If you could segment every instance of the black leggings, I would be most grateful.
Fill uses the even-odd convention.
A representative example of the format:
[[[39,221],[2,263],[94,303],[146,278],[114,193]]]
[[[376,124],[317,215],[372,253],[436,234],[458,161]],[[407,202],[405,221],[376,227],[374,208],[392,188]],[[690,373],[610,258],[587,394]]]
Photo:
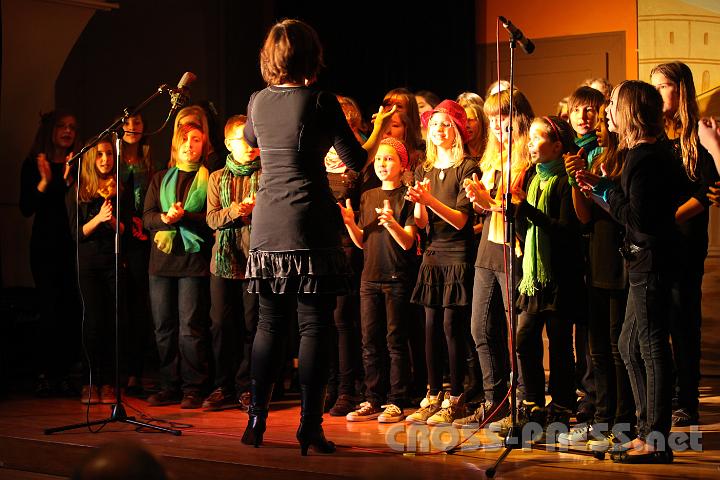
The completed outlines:
[[[300,336],[299,355],[299,379],[301,385],[323,385],[327,384],[330,345],[330,327],[333,321],[333,313],[336,303],[336,295],[314,294],[300,294],[294,295],[286,294],[260,293],[259,298],[260,317],[253,345],[251,370],[253,379],[260,383],[271,384],[277,379],[285,357],[285,346],[288,334],[288,323],[292,317],[292,311],[296,309]]]
[[[425,312],[426,319],[425,340],[426,357],[430,390],[433,394],[442,390],[443,364],[443,350],[440,343],[444,337],[447,344],[451,382],[451,395],[457,396],[463,393],[463,388],[466,338],[465,334],[467,326],[462,323],[467,321],[467,307],[426,307]]]

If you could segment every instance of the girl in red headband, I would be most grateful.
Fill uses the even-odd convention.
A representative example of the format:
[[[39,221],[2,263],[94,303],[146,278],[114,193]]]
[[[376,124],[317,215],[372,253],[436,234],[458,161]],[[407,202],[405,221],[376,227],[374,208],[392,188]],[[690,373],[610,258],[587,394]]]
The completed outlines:
[[[360,287],[363,360],[365,371],[366,401],[345,417],[351,422],[377,420],[382,423],[398,422],[404,418],[402,407],[407,402],[409,374],[408,330],[410,319],[409,299],[414,279],[415,245],[416,229],[412,203],[404,199],[407,189],[403,184],[403,173],[408,167],[408,155],[405,144],[390,137],[382,140],[374,160],[375,172],[383,186],[363,192],[360,203],[360,227],[356,224],[350,200],[346,200],[346,208],[339,203],[348,232],[356,245],[364,250],[364,264]]]

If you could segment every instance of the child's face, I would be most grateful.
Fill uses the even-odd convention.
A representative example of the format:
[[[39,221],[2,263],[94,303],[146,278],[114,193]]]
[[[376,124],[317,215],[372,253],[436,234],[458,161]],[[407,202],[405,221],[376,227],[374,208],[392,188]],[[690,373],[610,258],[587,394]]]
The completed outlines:
[[[430,111],[434,108],[426,101],[424,97],[415,95],[415,97],[419,112],[421,114],[426,111]]]
[[[467,118],[466,127],[467,132],[470,139],[476,139],[479,132],[479,122],[477,118],[475,110],[471,108],[465,108]]]
[[[607,125],[608,131],[616,133],[618,132],[618,127],[616,119],[618,118],[618,110],[617,105],[619,88],[617,87],[613,89],[609,102],[606,109]]]
[[[141,116],[137,115],[138,116],[129,117],[123,126],[124,132],[123,140],[129,144],[133,144],[139,142],[142,137],[142,132],[144,132],[144,126],[143,121]],[[138,132],[136,133],[130,133],[132,132]]]
[[[202,132],[196,129],[192,129],[187,133],[179,147],[178,154],[181,161],[191,163],[197,163],[200,159],[202,154],[204,143],[204,136]]]
[[[406,131],[405,126],[402,121],[398,113],[394,113],[391,118],[389,127],[387,131],[383,134],[383,138],[390,137],[394,138],[401,141],[405,141],[405,135]]]
[[[597,118],[597,122],[595,130],[598,144],[601,147],[608,147],[607,141],[608,133],[606,111],[606,107],[601,105]]]
[[[384,144],[380,145],[375,156],[374,165],[375,172],[381,181],[398,181],[403,171],[402,164],[398,155],[394,148],[389,145]]]
[[[651,83],[659,92],[663,100],[663,114],[674,114],[679,109],[679,90],[677,85],[661,73],[656,73],[651,76]]]
[[[243,135],[244,129],[244,125],[240,125],[232,129],[229,136],[225,140],[225,145],[232,154],[235,161],[244,164],[252,162],[258,156],[258,150],[251,147],[245,140]]]
[[[107,142],[102,142],[97,145],[97,153],[95,159],[95,167],[98,173],[102,175],[107,175],[112,171],[114,164],[114,159],[112,145]]]
[[[529,140],[528,145],[529,151],[533,164],[540,164],[549,162],[559,158],[561,148],[561,142],[551,140],[550,136],[547,131],[547,127],[542,123],[534,122],[531,126],[529,133]]]
[[[428,139],[438,147],[447,149],[451,148],[455,140],[455,129],[453,126],[453,122],[450,116],[443,112],[437,112],[433,114],[428,123]]]
[[[396,112],[406,112],[407,108],[406,98],[402,96],[397,95],[393,95],[383,101],[383,105],[386,110],[391,110],[392,106],[396,106]]]
[[[65,116],[58,120],[54,127],[53,134],[53,142],[56,147],[66,149],[70,148],[73,144],[75,140],[77,127],[75,118],[71,116]]]
[[[507,144],[508,136],[507,130],[509,125],[509,116],[505,115],[497,115],[489,117],[489,125],[490,129],[496,138],[499,143],[502,136],[502,141]]]
[[[569,113],[569,118],[572,128],[574,129],[578,136],[582,136],[594,131],[597,117],[597,112],[594,107],[586,104],[577,104]]]

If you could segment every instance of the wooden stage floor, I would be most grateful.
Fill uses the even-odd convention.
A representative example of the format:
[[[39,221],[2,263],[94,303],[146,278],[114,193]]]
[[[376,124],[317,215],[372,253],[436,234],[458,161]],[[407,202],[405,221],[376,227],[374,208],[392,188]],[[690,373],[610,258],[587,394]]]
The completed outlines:
[[[342,418],[325,417],[324,425],[327,436],[338,444],[338,451],[332,455],[311,454],[301,458],[294,436],[299,416],[297,401],[280,402],[273,404],[264,446],[258,449],[242,445],[240,440],[247,416],[239,411],[205,412],[201,410],[182,410],[177,407],[150,407],[142,400],[126,399],[128,415],[138,415],[138,411],[183,427],[181,436],[136,432],[132,425],[110,424],[96,435],[83,428],[47,436],[42,433],[45,428],[83,422],[87,411],[77,400],[47,399],[11,396],[0,400],[0,479],[54,479],[68,477],[91,449],[114,440],[127,439],[140,442],[157,455],[175,480],[214,478],[259,478],[280,479],[339,478],[448,479],[483,478],[485,469],[491,466],[500,453],[498,436],[484,431],[469,437],[465,445],[468,449],[452,454],[438,452],[461,438],[458,430],[429,432],[432,452],[423,454],[404,452],[406,435],[400,425],[380,425],[375,422],[349,424]],[[720,478],[720,352],[717,347],[720,342],[720,259],[712,259],[707,261],[704,290],[703,367],[701,410],[701,425],[695,434],[701,445],[701,450],[678,452],[672,465],[619,465],[607,460],[556,452],[514,450],[501,467],[495,478],[615,479],[619,478],[654,479],[676,478],[695,479]],[[90,410],[90,419],[103,419],[109,414],[109,406],[93,406]],[[425,443],[411,442],[414,448],[424,449]],[[675,431],[690,432],[689,427]]]
[[[158,456],[175,479],[228,478],[295,478],[389,478],[438,479],[482,478],[499,454],[498,439],[493,433],[471,435],[465,445],[469,449],[453,454],[437,453],[460,436],[450,428],[442,434],[430,434],[430,441],[433,451],[425,455],[402,453],[405,435],[397,432],[398,426],[382,426],[375,422],[348,424],[342,419],[326,417],[325,428],[327,436],[338,444],[338,451],[332,455],[311,454],[301,458],[294,436],[299,412],[296,402],[283,402],[274,405],[264,446],[257,449],[240,444],[240,439],[247,416],[237,411],[212,412],[184,411],[176,407],[149,407],[143,401],[127,400],[130,415],[133,407],[184,428],[181,436],[156,433],[139,433],[126,424],[111,424],[95,435],[84,428],[45,436],[42,429],[85,421],[85,408],[74,400],[34,400],[17,398],[5,401],[0,406],[0,479],[59,478],[69,476],[90,449],[114,440],[129,439],[142,443]],[[674,464],[662,466],[617,465],[609,461],[563,453],[514,450],[500,469],[495,478],[560,478],[615,479],[618,474],[647,479],[678,478],[697,479],[720,478],[720,412],[717,395],[704,397],[703,420],[701,442],[703,451],[677,452]],[[110,412],[108,407],[93,406],[90,415],[91,419],[102,419]],[[421,451],[424,444],[413,443]]]

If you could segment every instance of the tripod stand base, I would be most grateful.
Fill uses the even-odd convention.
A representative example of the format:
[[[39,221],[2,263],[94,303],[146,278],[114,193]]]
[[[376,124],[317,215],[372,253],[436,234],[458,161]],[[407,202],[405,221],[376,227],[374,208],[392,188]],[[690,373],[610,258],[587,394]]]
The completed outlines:
[[[147,428],[178,436],[182,434],[181,430],[167,428],[138,421],[133,417],[128,417],[122,403],[117,403],[112,406],[111,416],[106,419],[87,422],[46,429],[44,431],[45,436],[64,431],[87,427],[97,426],[112,423],[126,423],[140,427]]]

